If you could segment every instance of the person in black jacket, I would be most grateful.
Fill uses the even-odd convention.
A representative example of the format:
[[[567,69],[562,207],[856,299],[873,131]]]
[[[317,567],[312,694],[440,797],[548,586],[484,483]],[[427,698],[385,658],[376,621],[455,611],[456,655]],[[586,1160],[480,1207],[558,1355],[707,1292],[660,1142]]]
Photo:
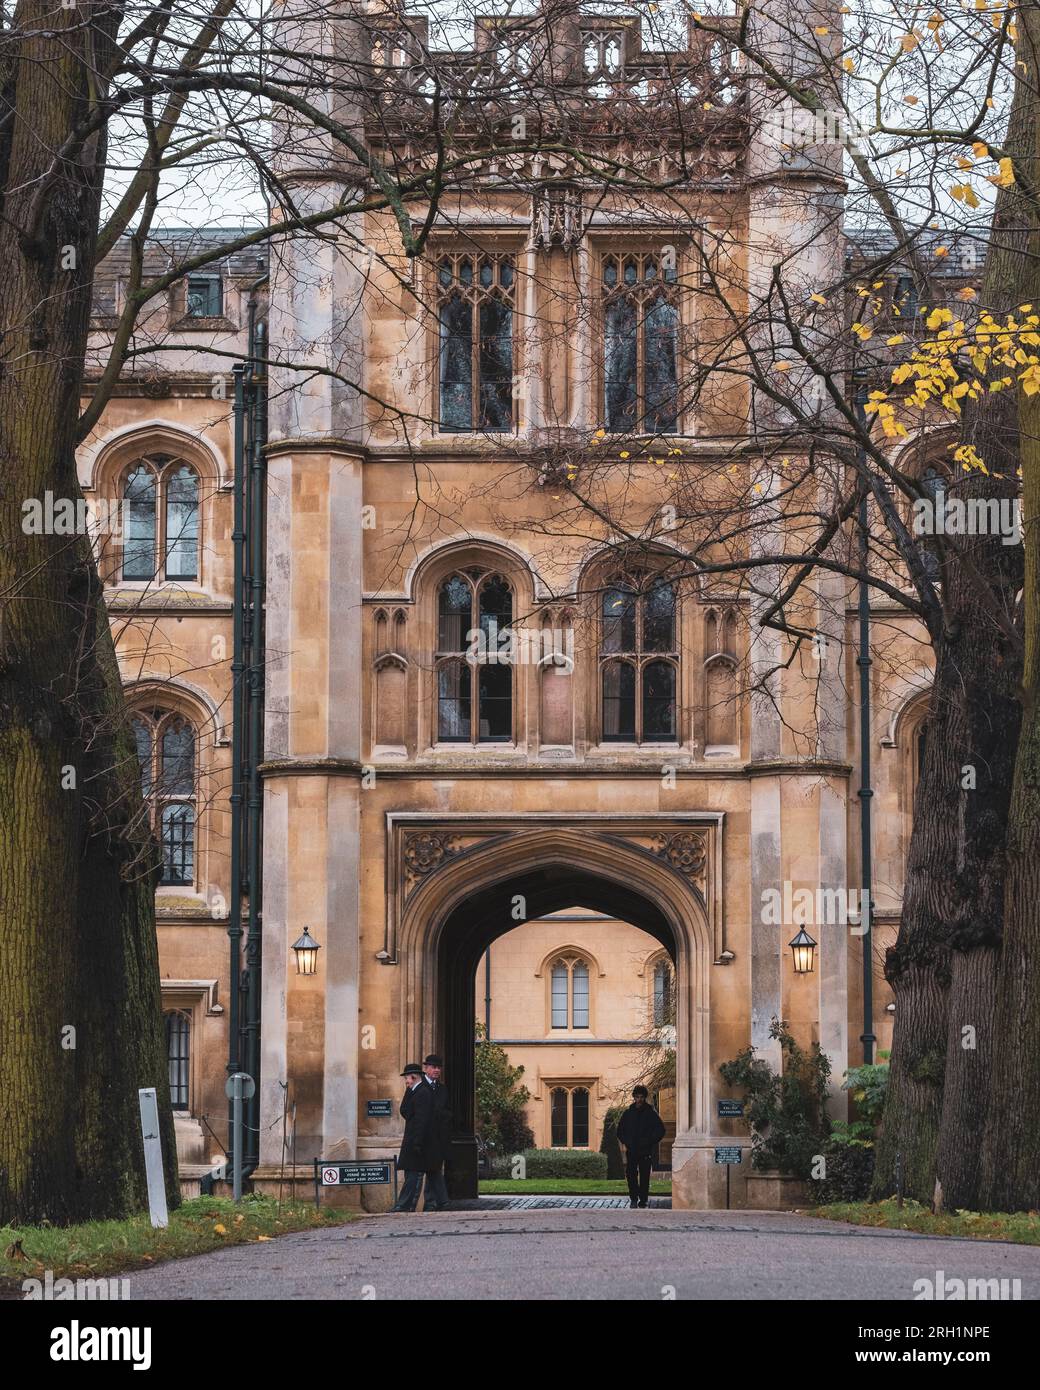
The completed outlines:
[[[426,1187],[425,1211],[439,1211],[448,1209],[449,1199],[443,1171],[444,1164],[450,1155],[450,1146],[452,1123],[446,1088],[441,1078],[443,1064],[440,1055],[430,1053],[425,1059],[423,1090],[429,1098],[432,1110],[429,1126],[425,1132],[424,1144]]]
[[[649,1104],[647,1087],[638,1084],[633,1090],[633,1103],[622,1115],[618,1124],[616,1134],[619,1143],[624,1149],[631,1208],[646,1208],[648,1204],[650,1176],[654,1151],[665,1134],[665,1126],[655,1108]]]
[[[422,1068],[416,1063],[408,1063],[401,1074],[405,1078],[407,1088],[400,1106],[400,1114],[405,1120],[405,1130],[399,1157],[399,1167],[405,1171],[405,1182],[392,1211],[397,1212],[415,1212],[421,1193],[426,1166],[425,1140],[433,1115],[432,1099],[422,1095],[416,1096],[417,1091],[424,1085]]]

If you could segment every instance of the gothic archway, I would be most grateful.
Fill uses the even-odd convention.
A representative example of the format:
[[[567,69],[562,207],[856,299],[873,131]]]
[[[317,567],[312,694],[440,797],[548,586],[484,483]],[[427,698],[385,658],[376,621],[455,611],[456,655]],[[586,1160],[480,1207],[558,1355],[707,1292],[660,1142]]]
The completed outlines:
[[[400,828],[394,852],[401,872],[392,888],[387,958],[401,968],[402,1056],[414,1057],[434,1048],[443,1054],[456,1131],[451,1180],[454,1196],[476,1195],[476,1155],[473,1134],[473,999],[476,968],[488,945],[517,926],[569,907],[580,907],[631,923],[659,941],[672,959],[676,974],[676,1091],[678,1132],[709,1132],[709,973],[719,953],[716,894],[720,855],[721,818],[629,818],[548,816],[527,820],[467,819],[465,823],[444,820]]]

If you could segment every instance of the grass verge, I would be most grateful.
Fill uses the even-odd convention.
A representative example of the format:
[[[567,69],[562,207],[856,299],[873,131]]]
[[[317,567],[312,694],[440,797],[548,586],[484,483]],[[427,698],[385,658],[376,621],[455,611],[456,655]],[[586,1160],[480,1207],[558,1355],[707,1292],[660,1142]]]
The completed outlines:
[[[5,1293],[20,1292],[22,1279],[43,1277],[44,1270],[52,1270],[54,1277],[93,1278],[150,1266],[165,1260],[203,1253],[228,1245],[264,1241],[289,1232],[329,1226],[350,1218],[351,1212],[328,1209],[317,1213],[312,1205],[279,1206],[273,1198],[250,1196],[237,1205],[228,1199],[201,1197],[185,1201],[171,1214],[168,1228],[152,1229],[147,1212],[121,1220],[101,1221],[66,1227],[41,1226],[0,1228],[0,1287]]]
[[[924,1234],[988,1240],[1001,1240],[1027,1244],[1040,1244],[1040,1212],[1018,1213],[985,1213],[958,1211],[934,1215],[929,1208],[907,1198],[900,1209],[894,1198],[878,1203],[840,1203],[810,1209],[810,1214],[826,1219],[862,1225],[919,1232]]]
[[[569,1178],[563,1179],[545,1178],[507,1179],[480,1180],[479,1189],[481,1195],[500,1195],[515,1196],[532,1194],[541,1195],[587,1195],[591,1196],[612,1195],[628,1196],[628,1187],[624,1180]],[[671,1179],[666,1179],[651,1180],[650,1195],[671,1196]]]

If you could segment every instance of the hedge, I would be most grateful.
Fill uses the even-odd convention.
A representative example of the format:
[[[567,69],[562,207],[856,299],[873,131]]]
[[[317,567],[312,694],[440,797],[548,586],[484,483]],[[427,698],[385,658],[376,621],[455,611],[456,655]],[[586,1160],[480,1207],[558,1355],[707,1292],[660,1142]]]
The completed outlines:
[[[608,1177],[608,1162],[605,1154],[583,1149],[526,1149],[522,1154],[525,1166],[522,1174],[527,1178],[577,1178],[604,1179]],[[495,1176],[513,1176],[513,1155],[496,1156],[494,1164]]]

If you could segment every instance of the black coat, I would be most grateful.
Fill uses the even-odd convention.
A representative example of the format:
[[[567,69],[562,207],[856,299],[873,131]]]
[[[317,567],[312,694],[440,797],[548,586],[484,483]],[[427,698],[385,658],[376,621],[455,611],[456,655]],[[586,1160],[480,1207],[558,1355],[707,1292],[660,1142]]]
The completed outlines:
[[[443,1082],[438,1082],[435,1089],[425,1078],[420,1087],[416,1088],[416,1096],[421,1090],[428,1097],[432,1108],[432,1115],[424,1147],[427,1156],[426,1171],[437,1169],[448,1159],[450,1154],[452,1127],[452,1118],[449,1106],[447,1089]]]
[[[421,1094],[426,1084],[421,1082],[414,1090],[407,1089],[400,1105],[400,1114],[405,1120],[405,1129],[399,1157],[399,1167],[406,1171],[425,1171],[427,1167],[425,1152],[425,1142],[433,1112],[432,1107]]]
[[[625,1110],[618,1123],[616,1134],[619,1142],[623,1144],[630,1155],[637,1157],[644,1157],[651,1154],[666,1133],[665,1125],[654,1107],[646,1101],[642,1107],[637,1107],[634,1103]]]
[[[406,1171],[438,1171],[448,1156],[451,1133],[451,1117],[448,1109],[446,1088],[440,1082],[435,1091],[425,1079],[413,1089],[407,1090],[400,1106],[400,1113],[405,1120],[405,1130],[399,1157],[399,1167]]]

